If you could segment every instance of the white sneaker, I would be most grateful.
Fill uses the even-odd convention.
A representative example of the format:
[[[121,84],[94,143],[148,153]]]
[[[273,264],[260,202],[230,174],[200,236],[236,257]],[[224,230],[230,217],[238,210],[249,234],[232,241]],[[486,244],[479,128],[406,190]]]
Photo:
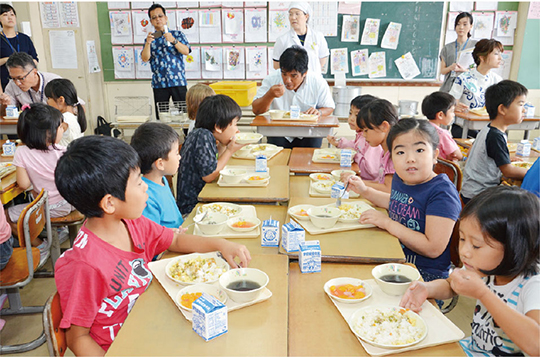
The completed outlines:
[[[37,247],[40,251],[40,261],[38,267],[38,269],[44,266],[50,256],[50,246],[47,240],[43,240],[43,243]]]
[[[63,226],[65,227],[60,227],[57,229],[59,241],[59,244],[62,245],[65,241],[69,239],[69,231],[68,227]]]

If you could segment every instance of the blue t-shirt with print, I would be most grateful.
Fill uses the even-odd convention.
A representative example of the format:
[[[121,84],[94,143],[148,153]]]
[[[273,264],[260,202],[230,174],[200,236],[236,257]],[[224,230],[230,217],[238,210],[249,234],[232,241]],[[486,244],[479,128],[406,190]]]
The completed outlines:
[[[162,180],[163,185],[160,185],[144,177],[143,180],[148,186],[147,192],[148,196],[147,204],[143,212],[143,215],[156,223],[169,228],[177,228],[181,226],[183,222],[183,219],[167,181],[164,176]]]
[[[174,45],[166,40],[164,36],[161,36],[153,41],[150,48],[151,52],[150,64],[153,74],[151,84],[153,88],[167,88],[181,86],[186,86],[187,82],[185,78],[185,68],[183,56],[175,47]],[[169,32],[181,43],[189,47],[191,51],[188,41],[184,34],[180,31],[173,30]]]
[[[396,173],[392,181],[391,195],[388,209],[390,218],[413,230],[425,234],[426,216],[428,215],[449,218],[453,220],[457,220],[461,210],[461,202],[456,188],[445,173],[438,175],[429,181],[418,185],[406,185]],[[436,258],[429,258],[416,253],[402,244],[403,251],[406,257],[407,261],[414,264],[419,268],[431,274],[440,275],[448,271],[450,264],[450,254],[449,243],[441,255]]]
[[[217,146],[215,137],[210,130],[202,128],[195,128],[187,137],[180,151],[181,157],[177,186],[177,204],[180,210],[183,215],[190,213],[198,202],[198,195],[206,183],[202,178],[209,175],[217,169]]]

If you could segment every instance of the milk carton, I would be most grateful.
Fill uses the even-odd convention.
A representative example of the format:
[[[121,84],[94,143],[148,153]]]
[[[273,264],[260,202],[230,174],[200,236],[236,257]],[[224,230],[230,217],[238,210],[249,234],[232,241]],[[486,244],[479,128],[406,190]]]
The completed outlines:
[[[19,112],[16,106],[14,105],[8,105],[6,108],[6,116],[12,118],[18,118],[19,114]]]
[[[292,221],[282,226],[282,247],[288,252],[297,252],[299,249],[299,244],[305,241],[305,231],[300,225]]]
[[[8,140],[2,145],[3,155],[6,156],[13,156],[15,152],[16,145],[15,142]]]
[[[524,107],[525,111],[525,117],[534,117],[535,109],[535,107],[530,103],[525,103]]]
[[[255,171],[258,172],[267,172],[267,159],[266,155],[262,154],[258,154],[256,155],[255,164]]]
[[[538,151],[540,151],[540,137],[536,137],[533,142],[532,148]]]
[[[263,221],[261,233],[261,246],[268,247],[279,247],[279,222],[276,220],[269,219]]]
[[[302,273],[310,273],[321,272],[321,251],[320,244],[318,240],[310,241],[301,242],[299,245],[300,252],[299,257],[299,265]]]
[[[291,105],[290,108],[290,118],[293,119],[299,119],[300,117],[300,107],[296,105]]]
[[[208,341],[221,335],[228,331],[228,324],[227,307],[214,297],[204,292],[201,297],[194,301],[192,305],[193,310],[192,325],[192,329],[206,341]]]
[[[349,192],[345,191],[345,187],[344,183],[340,182],[337,182],[332,186],[331,191],[331,198],[339,198],[348,199],[349,197]]]
[[[530,156],[531,147],[532,147],[531,143],[527,140],[522,140],[518,145],[516,153],[517,156]]]
[[[341,150],[340,161],[340,166],[343,167],[351,167],[352,165],[352,150],[348,149],[343,149]]]

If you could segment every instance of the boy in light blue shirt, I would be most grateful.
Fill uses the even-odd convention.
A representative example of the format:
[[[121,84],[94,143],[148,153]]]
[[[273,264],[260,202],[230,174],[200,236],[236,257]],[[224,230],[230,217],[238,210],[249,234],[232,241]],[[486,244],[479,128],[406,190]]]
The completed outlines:
[[[143,180],[148,186],[147,193],[149,197],[143,215],[153,221],[168,228],[179,228],[183,222],[183,219],[167,181],[165,176],[175,174],[178,170],[180,157],[179,150],[179,135],[174,129],[165,124],[154,122],[147,122],[139,127],[135,132],[131,141],[131,146],[138,152],[141,162],[141,172],[143,175]]]

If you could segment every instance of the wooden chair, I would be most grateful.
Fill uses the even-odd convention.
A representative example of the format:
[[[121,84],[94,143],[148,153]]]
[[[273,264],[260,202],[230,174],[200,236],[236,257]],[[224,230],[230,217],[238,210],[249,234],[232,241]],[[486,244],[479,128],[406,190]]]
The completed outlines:
[[[1,310],[0,315],[14,315],[36,313],[40,313],[44,310],[44,306],[22,306],[21,298],[19,289],[29,284],[34,277],[35,271],[39,268],[40,258],[40,253],[39,249],[32,247],[31,243],[46,226],[47,232],[51,231],[48,204],[48,191],[42,190],[35,200],[26,207],[22,212],[17,224],[20,248],[13,248],[13,254],[8,263],[0,275],[0,289],[7,292],[10,307]],[[23,344],[7,346],[0,344],[0,354],[16,353],[29,351],[38,347],[44,343],[46,339],[43,332],[37,339]]]
[[[48,350],[50,356],[61,357],[65,354],[67,347],[67,342],[65,330],[59,327],[62,317],[62,312],[58,292],[54,292],[48,299],[43,312],[43,322],[44,332],[46,337]]]
[[[463,175],[459,165],[452,161],[446,160],[441,158],[437,158],[437,163],[434,167],[434,172],[437,174],[445,173],[454,184],[459,192],[461,190]]]

